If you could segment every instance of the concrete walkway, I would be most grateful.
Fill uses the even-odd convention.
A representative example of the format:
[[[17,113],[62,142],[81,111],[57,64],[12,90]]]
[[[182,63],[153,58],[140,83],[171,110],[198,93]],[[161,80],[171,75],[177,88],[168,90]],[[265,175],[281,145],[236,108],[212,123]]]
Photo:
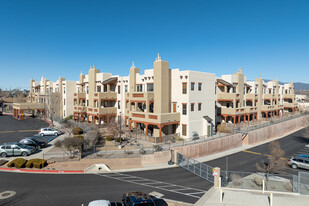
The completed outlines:
[[[194,204],[194,206],[271,206],[270,199],[270,192],[265,192],[264,194],[260,191],[241,190],[222,188],[222,202],[220,202],[220,192],[219,188],[211,188],[205,195]],[[273,197],[272,206],[309,206],[309,196],[302,195],[295,193],[283,193],[277,192],[273,193]]]

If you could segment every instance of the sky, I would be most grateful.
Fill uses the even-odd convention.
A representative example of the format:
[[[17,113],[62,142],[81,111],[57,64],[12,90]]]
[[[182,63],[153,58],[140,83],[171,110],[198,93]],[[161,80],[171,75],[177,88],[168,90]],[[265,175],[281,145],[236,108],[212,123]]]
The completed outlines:
[[[194,0],[126,0],[122,1],[114,0],[90,0],[86,1],[72,0],[0,0],[0,89],[29,89],[31,77],[39,82],[42,75],[52,81],[56,81],[60,76],[70,80],[78,80],[80,72],[87,74],[91,63],[95,65],[101,71],[127,77],[132,61],[141,71],[152,68],[153,62],[159,52],[163,60],[169,61],[170,68],[178,68],[182,70],[190,70],[214,73],[218,76],[235,73],[241,67],[248,80],[253,80],[261,74],[264,79],[277,79],[284,82],[298,82],[309,83],[309,0],[303,0],[204,0],[200,1]]]

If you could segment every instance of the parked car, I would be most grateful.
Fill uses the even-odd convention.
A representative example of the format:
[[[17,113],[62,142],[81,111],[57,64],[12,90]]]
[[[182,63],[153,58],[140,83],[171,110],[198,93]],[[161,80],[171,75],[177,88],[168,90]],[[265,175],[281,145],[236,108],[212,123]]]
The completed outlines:
[[[309,169],[309,159],[305,157],[297,156],[292,156],[288,161],[288,165],[295,169],[299,168],[308,169]]]
[[[49,135],[57,136],[61,134],[61,131],[51,128],[42,128],[40,131],[40,136],[44,136]]]
[[[0,110],[0,116],[3,114]]]
[[[0,156],[3,158],[7,156],[16,156],[18,155],[27,156],[31,154],[36,150],[35,147],[29,146],[23,144],[17,143],[7,143],[0,146]]]
[[[151,196],[145,193],[141,192],[130,192],[123,195],[122,201],[125,206],[155,206],[154,200],[153,200]]]
[[[20,141],[19,143],[29,146],[33,146],[34,147],[38,150],[44,147],[46,147],[47,143],[47,142],[40,141],[36,139],[32,138],[25,138],[21,140]]]
[[[121,203],[115,202],[111,202],[108,200],[95,200],[90,202],[89,202],[88,206],[123,206],[123,204]]]

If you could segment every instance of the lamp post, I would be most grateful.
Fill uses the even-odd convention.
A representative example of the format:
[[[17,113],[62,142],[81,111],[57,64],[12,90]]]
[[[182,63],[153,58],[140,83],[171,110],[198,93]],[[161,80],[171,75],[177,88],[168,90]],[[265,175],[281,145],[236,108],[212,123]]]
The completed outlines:
[[[120,110],[119,117],[118,116],[119,120],[118,121],[120,125],[120,146],[122,143],[121,135],[122,123],[121,125],[122,121],[121,123],[122,119],[121,116],[121,112]]]

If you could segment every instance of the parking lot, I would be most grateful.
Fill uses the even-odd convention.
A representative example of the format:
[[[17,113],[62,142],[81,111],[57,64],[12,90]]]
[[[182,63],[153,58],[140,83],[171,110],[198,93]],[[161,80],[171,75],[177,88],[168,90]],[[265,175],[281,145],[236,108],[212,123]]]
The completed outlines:
[[[2,115],[4,116],[0,116],[0,145],[4,144],[5,143],[18,142],[22,139],[26,137],[35,137],[36,140],[42,141],[49,142],[55,138],[55,136],[46,136],[42,137],[38,135],[40,129],[45,127],[49,127],[49,124],[44,121],[41,120],[36,118],[27,118],[23,120],[17,120],[8,115]],[[34,155],[39,153],[49,147],[51,147],[49,143],[46,148],[40,149],[36,151],[31,155],[27,158],[33,158]],[[9,160],[16,157],[7,157]]]

